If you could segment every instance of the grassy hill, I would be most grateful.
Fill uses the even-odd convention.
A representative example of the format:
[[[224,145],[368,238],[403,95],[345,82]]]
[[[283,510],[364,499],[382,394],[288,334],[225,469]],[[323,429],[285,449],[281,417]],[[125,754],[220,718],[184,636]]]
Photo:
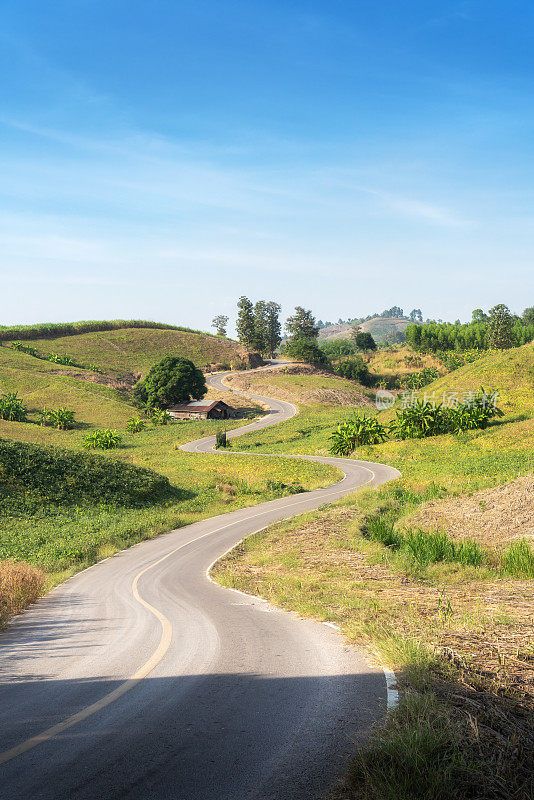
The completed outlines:
[[[0,506],[0,624],[12,610],[20,610],[18,583],[27,577],[33,590],[24,597],[32,599],[47,585],[51,585],[80,568],[134,542],[208,516],[288,494],[295,490],[313,488],[334,482],[338,473],[332,468],[284,459],[264,459],[246,455],[219,456],[183,453],[180,444],[215,432],[221,424],[215,421],[184,421],[164,426],[148,424],[144,431],[134,434],[126,432],[126,421],[140,412],[131,404],[129,393],[101,383],[128,370],[133,374],[145,371],[168,352],[178,352],[203,364],[209,359],[229,357],[241,352],[235,342],[186,331],[142,329],[120,329],[79,334],[34,341],[40,352],[66,352],[79,362],[100,360],[101,369],[107,369],[107,377],[91,371],[53,363],[13,349],[6,345],[0,347],[0,393],[17,392],[29,410],[27,422],[0,421],[0,442],[53,447],[55,452],[77,464],[90,459],[83,447],[86,435],[97,428],[112,428],[122,436],[121,447],[101,454],[103,461],[152,470],[170,481],[172,491],[164,499],[152,493],[140,509],[111,502],[98,490],[89,501],[69,478],[69,501],[54,502],[47,500],[45,470],[41,475],[44,494],[38,496],[32,488],[29,473],[13,483],[5,467],[0,464],[0,497],[11,499]],[[64,406],[75,412],[76,426],[70,430],[58,430],[38,424],[38,412],[44,408],[53,409]],[[235,396],[231,403],[247,414],[262,413],[251,401]],[[6,560],[30,562],[32,569],[13,568]],[[226,420],[226,429],[244,424],[244,420]],[[219,399],[222,393],[209,389],[206,399]],[[46,574],[36,576],[34,566],[45,570]],[[12,601],[2,605],[8,593]]]
[[[328,406],[359,406],[370,405],[369,391],[349,380],[308,365],[295,364],[254,374],[247,373],[231,375],[227,380],[228,386],[255,394],[274,397],[291,402],[307,405],[320,404]]]
[[[463,393],[475,390],[482,386],[499,392],[499,405],[505,413],[505,418],[493,422],[486,430],[472,431],[458,436],[448,435],[406,441],[392,440],[380,445],[360,448],[353,457],[385,462],[397,466],[409,480],[444,480],[454,486],[476,485],[482,488],[502,479],[515,477],[528,468],[529,460],[534,465],[534,346],[530,344],[519,348],[494,352],[444,376],[420,390],[420,395],[435,396],[437,401],[441,401],[444,392],[457,392],[460,399]],[[325,454],[329,452],[329,436],[337,423],[349,417],[348,409],[324,406],[302,406],[299,416],[274,429],[245,436],[240,442],[240,449],[253,449],[257,451]],[[386,423],[393,415],[393,411],[380,413],[380,418]],[[377,413],[371,408],[364,413]]]
[[[388,317],[376,317],[359,324],[361,331],[370,333],[378,344],[385,340],[387,335],[399,332],[404,333],[409,322],[407,319]],[[353,325],[346,323],[336,324],[326,326],[319,331],[319,340],[324,339],[341,339],[350,338]]]
[[[146,373],[152,365],[167,355],[174,355],[190,359],[198,366],[202,368],[209,364],[226,363],[246,356],[246,349],[233,340],[204,333],[183,330],[139,328],[121,328],[107,331],[94,331],[72,335],[50,336],[46,338],[25,339],[24,344],[44,354],[67,354],[78,363],[90,367],[95,366],[111,377],[120,378],[137,376]]]

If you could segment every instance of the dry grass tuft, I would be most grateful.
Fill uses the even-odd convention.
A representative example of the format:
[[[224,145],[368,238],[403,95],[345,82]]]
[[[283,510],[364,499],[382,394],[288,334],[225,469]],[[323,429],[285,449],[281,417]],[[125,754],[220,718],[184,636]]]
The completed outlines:
[[[0,561],[0,627],[6,624],[10,617],[23,611],[27,606],[36,601],[43,591],[45,584],[45,573],[41,570],[24,562]]]

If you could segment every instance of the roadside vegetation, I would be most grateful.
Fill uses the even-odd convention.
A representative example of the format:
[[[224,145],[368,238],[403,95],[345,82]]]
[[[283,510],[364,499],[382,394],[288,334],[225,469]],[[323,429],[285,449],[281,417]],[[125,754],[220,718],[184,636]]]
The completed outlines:
[[[277,428],[243,436],[239,448],[258,452],[328,454],[336,428],[346,425],[353,440],[346,452],[357,458],[391,464],[402,471],[402,478],[377,490],[367,489],[319,511],[273,527],[247,539],[213,568],[219,583],[263,597],[287,609],[338,625],[349,641],[367,646],[371,655],[395,669],[401,690],[401,703],[358,752],[344,784],[335,791],[336,800],[467,800],[471,798],[531,800],[534,789],[534,618],[534,347],[526,346],[481,352],[448,370],[403,347],[402,359],[413,357],[418,370],[434,366],[441,375],[423,387],[419,408],[403,416],[402,402],[414,397],[400,392],[394,409],[362,408],[351,416],[347,409],[317,403],[300,409],[300,414]],[[471,428],[468,420],[444,433],[439,430],[444,420],[450,422],[448,402],[476,398],[481,386],[495,387],[498,413]],[[422,421],[431,409],[436,435],[425,436]],[[402,427],[389,438],[391,422]],[[433,406],[445,401],[445,407],[436,414]],[[391,357],[378,350],[377,359]]]

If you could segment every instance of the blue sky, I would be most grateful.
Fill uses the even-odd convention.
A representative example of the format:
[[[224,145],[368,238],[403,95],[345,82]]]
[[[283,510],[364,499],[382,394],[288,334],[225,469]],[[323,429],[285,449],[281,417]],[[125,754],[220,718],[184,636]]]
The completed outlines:
[[[4,300],[0,323],[106,318],[147,318],[208,329],[214,313],[234,315],[236,296],[280,300],[287,314],[296,303],[309,307],[323,320],[359,316],[397,304],[435,318],[468,319],[473,308],[505,302],[517,313],[534,302],[534,59],[532,55],[534,8],[532,2],[372,0],[149,0],[6,0],[0,26],[1,87],[0,126],[0,264]]]

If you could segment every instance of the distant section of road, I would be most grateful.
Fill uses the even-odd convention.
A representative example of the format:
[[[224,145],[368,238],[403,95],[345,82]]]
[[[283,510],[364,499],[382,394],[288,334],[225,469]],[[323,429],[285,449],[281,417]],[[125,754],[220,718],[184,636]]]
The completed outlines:
[[[131,548],[71,578],[15,621],[0,639],[0,784],[2,797],[49,800],[127,798],[171,800],[299,800],[319,798],[344,767],[355,742],[384,711],[386,694],[385,676],[329,627],[274,609],[263,601],[215,586],[206,575],[209,565],[244,537],[272,523],[315,508],[367,484],[378,485],[400,474],[388,466],[354,460],[306,457],[338,466],[346,475],[337,485],[243,509],[176,530]],[[227,433],[230,438],[282,422],[297,413],[297,408],[283,401],[251,396],[271,410],[255,422]],[[189,452],[210,452],[214,436],[183,446]],[[223,374],[209,377],[210,384],[224,390]]]

